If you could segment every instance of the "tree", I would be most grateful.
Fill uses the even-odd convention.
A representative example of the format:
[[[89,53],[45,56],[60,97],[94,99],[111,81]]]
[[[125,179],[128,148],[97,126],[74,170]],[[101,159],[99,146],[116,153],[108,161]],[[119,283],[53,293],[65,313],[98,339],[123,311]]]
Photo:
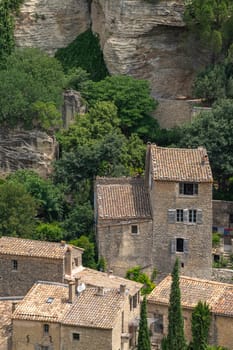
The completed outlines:
[[[99,82],[92,82],[87,88],[82,91],[82,95],[86,98],[90,106],[92,106],[98,101],[110,101],[114,103],[117,108],[118,116],[120,119],[120,126],[122,131],[125,135],[129,135],[132,133],[138,133],[141,137],[146,137],[152,133],[154,134],[158,127],[158,125],[155,120],[149,114],[156,109],[157,103],[150,95],[149,83],[145,80],[140,80],[127,76],[110,76],[112,77],[107,77],[103,80]]]
[[[184,15],[184,19],[188,26],[188,28],[200,38],[202,42],[205,46],[209,46],[213,54],[213,60],[221,52],[222,48],[226,48],[226,46],[229,46],[229,35],[231,32],[231,24],[233,20],[232,16],[233,12],[232,1],[230,0],[194,0],[190,1],[186,1],[185,11]],[[231,40],[232,43],[232,37]]]
[[[34,238],[39,240],[55,242],[60,242],[64,237],[63,231],[61,227],[58,223],[55,222],[51,223],[43,223],[43,222],[36,226]]]
[[[142,272],[142,270],[140,266],[136,266],[126,271],[126,278],[134,281],[139,282],[143,284],[143,288],[141,290],[142,295],[148,294],[155,288],[155,284],[151,281],[147,274]]]
[[[147,304],[146,297],[144,297],[141,305],[140,316],[139,330],[138,339],[138,350],[150,350],[151,348],[150,342],[149,331],[147,323]]]
[[[26,191],[23,185],[12,183],[6,182],[0,185],[0,235],[14,236],[19,237],[32,238],[35,226],[36,202],[32,196]]]
[[[184,327],[181,306],[181,296],[179,284],[179,262],[178,257],[175,262],[174,267],[172,273],[172,281],[170,295],[169,303],[168,318],[168,333],[167,337],[163,341],[163,350],[182,350],[186,349],[186,344],[184,334]]]
[[[199,301],[194,310],[192,314],[192,338],[193,338],[191,350],[206,350],[208,341],[209,329],[211,322],[211,316],[209,306],[204,302]]]
[[[70,241],[69,243],[73,245],[84,249],[83,255],[82,256],[82,260],[83,266],[95,269],[96,268],[95,255],[95,246],[93,242],[91,242],[89,238],[85,236],[81,236],[81,237]]]
[[[201,145],[206,147],[209,157],[211,166],[215,180],[218,182],[218,187],[219,191],[224,191],[227,196],[229,191],[228,184],[228,179],[232,176],[233,170],[233,155],[232,151],[233,147],[233,100],[223,100],[215,104],[211,112],[202,113],[198,116],[188,125],[181,128],[181,138],[178,145],[182,147],[197,147]]]
[[[11,127],[18,125],[28,127],[32,127],[34,118],[37,118],[36,123],[41,125],[42,127],[57,124],[58,116],[56,112],[61,108],[63,87],[65,82],[65,76],[61,64],[54,58],[50,57],[36,49],[18,49],[8,57],[4,65],[0,71],[0,124],[4,124]],[[48,114],[47,120],[44,116]]]

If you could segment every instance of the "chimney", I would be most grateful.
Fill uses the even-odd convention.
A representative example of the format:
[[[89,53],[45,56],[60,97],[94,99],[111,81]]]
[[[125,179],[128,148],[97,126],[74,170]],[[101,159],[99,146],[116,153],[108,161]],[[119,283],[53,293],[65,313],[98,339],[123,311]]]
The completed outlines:
[[[65,257],[65,273],[70,276],[72,275],[72,247],[70,246],[68,246]]]
[[[75,282],[73,281],[69,281],[69,292],[68,301],[69,303],[73,303],[75,296],[76,292],[75,294]]]
[[[108,270],[108,277],[111,277],[113,274],[113,270]]]
[[[125,285],[121,284],[120,287],[120,295],[125,295],[126,289],[126,285],[124,284]]]
[[[61,239],[60,245],[63,247],[65,247],[66,243],[66,241],[62,240]]]
[[[104,296],[104,287],[100,286],[102,287],[98,287],[96,295],[100,296]]]
[[[80,283],[80,277],[76,277],[75,280],[75,286],[77,292],[77,289]]]

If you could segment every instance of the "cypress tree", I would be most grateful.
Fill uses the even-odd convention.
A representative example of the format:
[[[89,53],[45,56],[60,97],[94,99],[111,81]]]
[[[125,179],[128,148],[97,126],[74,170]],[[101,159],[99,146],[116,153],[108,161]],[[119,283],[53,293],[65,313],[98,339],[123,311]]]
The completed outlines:
[[[168,319],[169,323],[168,328],[168,334],[166,339],[163,343],[163,348],[171,350],[182,350],[186,349],[186,344],[184,334],[184,328],[182,312],[181,307],[181,295],[179,285],[179,261],[177,258],[172,272],[172,281],[170,295],[170,303],[168,313]]]
[[[139,330],[138,339],[138,350],[151,350],[150,339],[149,335],[149,331],[147,323],[147,311],[146,298],[145,296],[141,305],[140,316]]]
[[[209,329],[211,321],[210,309],[207,303],[199,301],[192,314],[192,334],[193,338],[192,349],[195,350],[206,350],[207,348],[207,344],[209,332]]]

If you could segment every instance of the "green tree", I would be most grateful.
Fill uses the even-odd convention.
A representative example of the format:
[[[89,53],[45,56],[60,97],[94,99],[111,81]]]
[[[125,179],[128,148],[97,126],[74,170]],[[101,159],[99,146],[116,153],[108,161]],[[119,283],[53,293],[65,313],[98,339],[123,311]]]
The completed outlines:
[[[146,298],[144,295],[143,301],[141,305],[140,316],[139,330],[138,339],[138,350],[150,350],[151,348],[149,333],[149,331],[147,321],[147,303]]]
[[[0,185],[0,235],[12,236],[21,237],[32,238],[35,226],[36,202],[32,196],[25,190],[24,186],[19,184],[5,182]]]
[[[143,288],[141,290],[142,295],[148,294],[155,288],[155,284],[151,281],[147,274],[142,272],[142,270],[140,266],[136,266],[126,271],[126,278],[134,281],[139,282],[143,284]]]
[[[181,303],[181,296],[179,284],[179,262],[178,257],[175,262],[174,267],[172,273],[172,281],[170,295],[169,303],[168,318],[168,333],[167,337],[163,341],[163,350],[182,350],[186,349],[186,344],[184,334],[184,327],[182,314]]]
[[[106,260],[103,256],[99,256],[101,257],[98,259],[97,265],[97,269],[102,272],[105,272],[107,269],[107,265]]]
[[[61,227],[58,223],[55,222],[51,223],[43,223],[43,222],[36,226],[34,238],[39,240],[55,242],[58,242],[62,240],[64,236],[63,231]]]
[[[83,255],[82,256],[82,260],[83,266],[96,269],[95,254],[95,246],[93,242],[91,242],[89,238],[85,236],[81,236],[81,237],[70,241],[69,243],[73,245],[84,249]]]
[[[50,57],[36,49],[18,49],[7,58],[5,64],[0,71],[0,124],[12,127],[18,125],[28,127],[32,127],[35,118],[37,124],[47,128],[49,126],[57,125],[58,117],[57,111],[61,108],[63,87],[65,83],[65,76],[61,64],[54,58]],[[44,117],[48,114],[48,118]]]
[[[232,2],[231,0],[194,0],[190,1],[186,1],[184,17],[189,29],[199,37],[205,46],[209,46],[213,54],[213,60],[221,52],[222,48],[224,48],[228,45],[229,47],[229,35],[231,32],[232,15],[233,11]],[[231,40],[232,43],[232,37]]]
[[[211,322],[211,315],[209,307],[207,303],[199,301],[194,310],[192,314],[192,339],[193,337],[192,346],[192,350],[206,350],[207,348],[208,338],[209,334],[209,330]]]
[[[83,96],[87,99],[88,103],[92,106],[98,101],[111,101],[116,105],[119,118],[120,118],[120,127],[125,135],[129,135],[132,133],[138,133],[139,136],[144,137],[155,133],[158,127],[158,125],[155,120],[149,114],[156,109],[157,103],[150,95],[149,83],[145,80],[140,80],[127,76],[110,76],[112,77],[107,77],[103,80],[99,82],[94,82],[88,85],[88,88],[82,91]]]
[[[223,100],[215,104],[211,112],[202,113],[198,116],[188,125],[181,128],[181,138],[179,144],[182,147],[197,147],[201,145],[205,146],[208,152],[211,166],[215,180],[218,182],[218,191],[224,191],[226,196],[230,196],[228,184],[228,179],[232,176],[233,170],[233,155],[232,151],[233,147],[233,100]]]

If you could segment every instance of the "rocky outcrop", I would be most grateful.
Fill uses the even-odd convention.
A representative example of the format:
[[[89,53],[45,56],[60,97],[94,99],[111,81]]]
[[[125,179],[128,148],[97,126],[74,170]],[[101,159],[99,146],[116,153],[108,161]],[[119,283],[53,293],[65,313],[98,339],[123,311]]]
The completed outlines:
[[[55,138],[48,135],[44,132],[37,130],[29,131],[13,130],[0,130],[0,175],[5,175],[13,171],[26,168],[35,170],[42,176],[46,177],[51,172],[52,166],[52,162],[56,157],[58,146]]]
[[[72,124],[73,124],[78,113],[79,114],[84,114],[86,111],[86,106],[79,92],[72,90],[68,90],[63,94],[64,102],[62,110],[63,125],[66,129],[67,128]]]
[[[67,46],[72,41],[81,33],[90,27],[90,18],[87,0],[48,0],[26,0],[20,9],[20,13],[16,20],[15,37],[17,46],[28,47],[38,47],[50,53],[54,53],[59,48]]]

